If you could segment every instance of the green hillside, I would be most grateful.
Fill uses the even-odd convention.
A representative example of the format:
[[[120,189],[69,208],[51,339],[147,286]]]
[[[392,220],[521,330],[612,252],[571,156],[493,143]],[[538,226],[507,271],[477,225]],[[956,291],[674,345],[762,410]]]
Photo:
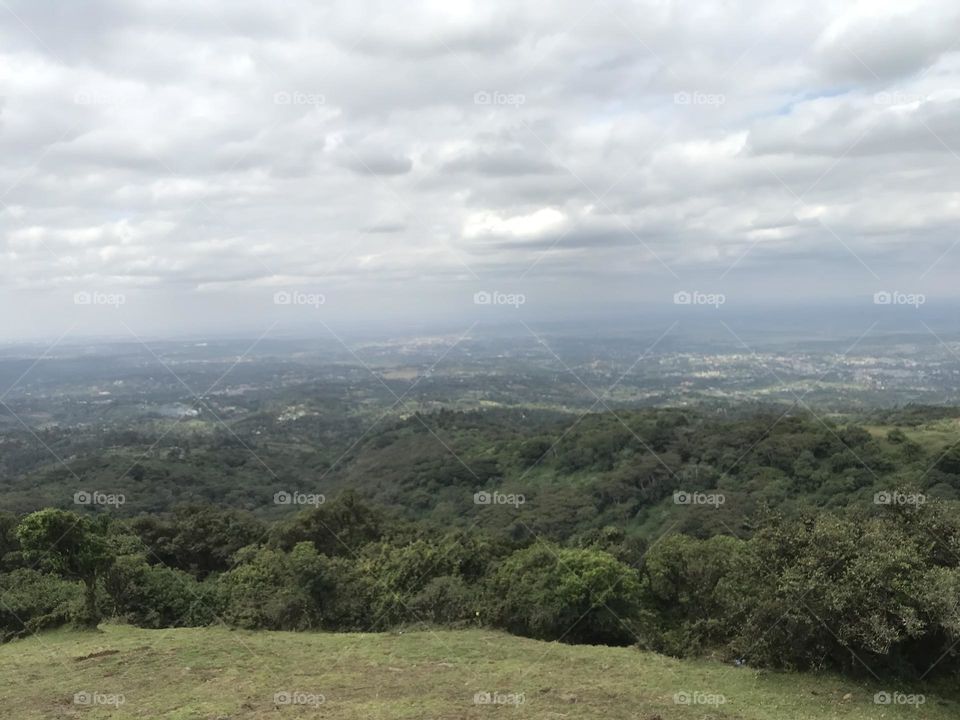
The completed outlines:
[[[0,646],[0,705],[3,716],[23,720],[46,718],[152,718],[241,720],[258,718],[435,719],[506,717],[547,719],[732,720],[871,720],[921,717],[936,720],[960,717],[960,703],[943,695],[948,686],[912,687],[910,693],[925,692],[925,704],[876,705],[873,696],[899,688],[824,675],[776,674],[704,661],[679,661],[633,649],[547,643],[481,630],[422,631],[400,634],[332,634],[231,631],[221,628],[149,630],[106,624],[98,634],[59,630]],[[705,701],[726,701],[718,704],[676,704],[675,695]],[[476,703],[477,693],[490,693],[490,698],[516,704]],[[103,704],[76,704],[76,693],[87,694]],[[297,702],[286,705],[283,694]]]

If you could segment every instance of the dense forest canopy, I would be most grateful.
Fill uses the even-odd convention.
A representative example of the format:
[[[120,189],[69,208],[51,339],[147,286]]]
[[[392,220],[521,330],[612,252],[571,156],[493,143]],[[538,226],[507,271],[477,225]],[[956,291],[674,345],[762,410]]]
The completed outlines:
[[[69,464],[37,462],[25,437],[11,436],[5,442],[20,452],[4,455],[9,510],[0,516],[4,638],[70,622],[90,625],[107,616],[150,628],[224,623],[244,628],[378,630],[413,625],[489,625],[532,637],[570,642],[633,644],[678,656],[714,653],[736,662],[783,668],[832,668],[855,674],[869,671],[914,676],[955,672],[960,631],[960,527],[955,510],[960,484],[960,451],[951,441],[960,413],[919,407],[829,418],[790,408],[747,407],[719,413],[715,408],[649,409],[571,415],[537,410],[441,411],[396,418],[371,432],[356,433],[349,423],[324,429],[331,444],[309,445],[298,422],[252,423],[234,432],[155,438],[135,431],[105,436],[100,446],[51,428],[45,439],[68,450]]]

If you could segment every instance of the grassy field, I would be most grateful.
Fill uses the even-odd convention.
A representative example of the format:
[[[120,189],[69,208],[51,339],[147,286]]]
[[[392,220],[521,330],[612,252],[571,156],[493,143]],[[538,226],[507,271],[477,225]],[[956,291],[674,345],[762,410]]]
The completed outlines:
[[[915,427],[899,426],[909,440],[917,443],[928,453],[936,458],[960,440],[960,418],[949,418],[934,421]],[[896,428],[896,425],[868,425],[864,428],[876,438],[885,438],[888,432]]]
[[[149,630],[107,625],[97,633],[57,631],[0,646],[0,716],[25,720],[33,718],[155,718],[240,720],[251,718],[436,719],[487,718],[689,720],[800,720],[955,719],[960,717],[960,704],[927,686],[924,706],[873,703],[875,693],[909,690],[873,682],[859,683],[831,676],[766,673],[707,661],[678,661],[632,649],[550,644],[482,630],[373,634],[304,634],[203,629]],[[74,702],[77,693],[87,693],[88,704]]]

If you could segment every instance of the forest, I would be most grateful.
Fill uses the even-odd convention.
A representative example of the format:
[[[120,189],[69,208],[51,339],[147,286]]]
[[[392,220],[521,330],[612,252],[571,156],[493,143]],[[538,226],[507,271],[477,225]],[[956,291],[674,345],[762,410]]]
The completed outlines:
[[[489,627],[532,638],[586,644],[631,645],[678,657],[710,656],[749,666],[921,678],[956,673],[960,635],[960,527],[956,511],[960,477],[960,451],[955,442],[956,412],[914,405],[856,416],[830,416],[759,406],[728,412],[702,408],[647,409],[567,416],[531,411],[441,411],[398,418],[359,438],[341,429],[336,453],[290,452],[305,429],[251,427],[245,435],[181,435],[136,461],[118,484],[104,480],[154,439],[132,432],[77,455],[67,468],[25,463],[8,492],[32,486],[57,503],[11,509],[0,515],[0,632],[5,641],[64,624],[92,628],[105,619],[150,628],[220,625],[245,629],[383,631],[422,627]]]

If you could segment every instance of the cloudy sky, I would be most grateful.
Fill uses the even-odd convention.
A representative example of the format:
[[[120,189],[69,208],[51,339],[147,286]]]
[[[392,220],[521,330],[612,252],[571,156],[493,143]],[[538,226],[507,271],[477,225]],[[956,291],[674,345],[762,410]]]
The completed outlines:
[[[329,319],[474,317],[495,305],[543,316],[670,303],[676,292],[724,293],[728,304],[871,298],[875,292],[923,293],[929,300],[956,297],[960,211],[960,6],[953,0],[647,2],[542,0],[417,2],[216,0],[0,0],[0,337],[55,336],[75,326],[100,334],[247,331],[322,316]]]

